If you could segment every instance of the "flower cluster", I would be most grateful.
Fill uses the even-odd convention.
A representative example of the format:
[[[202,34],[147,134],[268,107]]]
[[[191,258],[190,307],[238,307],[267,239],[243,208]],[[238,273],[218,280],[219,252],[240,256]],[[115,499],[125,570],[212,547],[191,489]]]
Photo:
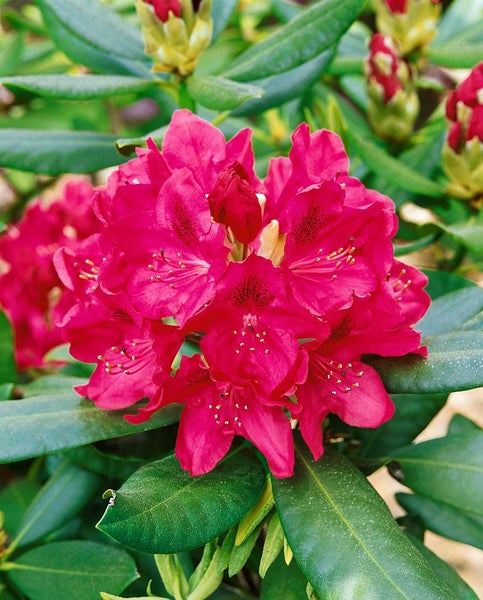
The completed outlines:
[[[290,156],[273,159],[263,182],[256,176],[249,129],[242,130],[228,142],[215,127],[185,110],[175,112],[160,151],[151,140],[136,158],[116,170],[94,197],[94,210],[105,228],[81,243],[74,252],[68,247],[58,250],[54,259],[62,281],[76,299],[60,318],[75,358],[98,364],[89,382],[76,390],[107,410],[128,407],[145,398],[137,413],[126,418],[133,423],[141,422],[169,403],[184,404],[175,449],[182,466],[195,476],[207,472],[226,454],[235,435],[249,439],[265,456],[272,472],[279,477],[291,476],[294,462],[292,427],[296,423],[316,460],[323,452],[323,423],[330,412],[352,425],[374,428],[392,416],[393,406],[376,372],[362,361],[362,355],[400,356],[412,351],[424,355],[419,333],[411,329],[428,307],[424,274],[394,259],[391,240],[398,228],[392,202],[348,174],[348,160],[340,138],[325,129],[312,134],[304,123],[295,130]],[[94,265],[87,279],[79,265]]]
[[[199,57],[209,44],[212,36],[211,0],[136,0],[136,7],[141,21],[146,52],[154,59],[153,70],[159,72],[173,72],[183,76],[190,74],[195,67]]]
[[[437,33],[437,25],[442,7],[438,4],[439,0],[374,0],[374,5],[376,12],[376,23],[378,32],[393,38],[399,46],[400,51],[403,56],[415,51],[419,51],[428,45]]]
[[[368,109],[368,116],[375,131],[381,138],[399,141],[408,138],[411,133],[419,111],[419,102],[415,89],[410,65],[400,56],[397,45],[390,37],[377,33],[372,36],[369,46],[370,53],[365,65],[369,100]]]
[[[446,144],[443,149],[443,167],[452,181],[448,191],[457,197],[471,201],[477,208],[482,204],[483,192],[483,62],[474,68],[460,86],[449,95],[446,105],[446,115],[450,123]]]
[[[65,185],[61,197],[47,204],[37,198],[28,206],[21,220],[17,223],[9,226],[0,240],[0,305],[9,317],[14,329],[16,362],[19,369],[45,366],[45,353],[63,342],[62,332],[55,324],[56,316],[62,302],[63,287],[52,263],[53,254],[61,245],[73,250],[84,238],[102,229],[92,210],[91,201],[93,189],[90,183],[82,179],[73,179]]]

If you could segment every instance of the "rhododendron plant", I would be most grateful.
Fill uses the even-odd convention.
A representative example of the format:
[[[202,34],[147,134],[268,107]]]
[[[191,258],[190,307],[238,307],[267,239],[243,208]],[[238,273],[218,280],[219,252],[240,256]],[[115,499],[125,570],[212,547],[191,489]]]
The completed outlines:
[[[481,546],[483,433],[478,415],[482,329],[482,129],[481,0],[0,0],[0,600],[326,600],[475,600],[482,589],[472,558]],[[451,540],[451,565],[446,560],[445,538]]]
[[[367,187],[347,173],[348,161],[340,138],[325,129],[311,135],[305,123],[296,128],[289,158],[273,159],[265,182],[255,176],[249,130],[243,130],[227,144],[217,129],[185,109],[174,114],[160,150],[152,144],[110,178],[106,188],[98,191],[93,204],[106,226],[94,241],[88,239],[74,253],[58,249],[55,261],[62,281],[78,296],[61,321],[76,359],[99,363],[89,383],[76,389],[104,408],[119,409],[149,397],[149,404],[128,420],[139,423],[170,402],[185,402],[175,453],[192,476],[208,472],[227,452],[234,434],[248,438],[263,452],[274,475],[288,478],[293,472],[293,448],[289,419],[300,420],[302,434],[316,459],[322,455],[322,423],[331,411],[353,426],[376,427],[393,415],[393,405],[375,371],[360,360],[364,353],[397,356],[412,352],[426,354],[413,327],[428,307],[424,277],[412,268],[395,263],[391,241],[397,228],[392,201]],[[172,371],[174,358],[185,340],[199,340],[200,356],[184,360]],[[95,264],[95,283],[76,282],[75,264]],[[139,204],[126,205],[126,199],[140,197]]]

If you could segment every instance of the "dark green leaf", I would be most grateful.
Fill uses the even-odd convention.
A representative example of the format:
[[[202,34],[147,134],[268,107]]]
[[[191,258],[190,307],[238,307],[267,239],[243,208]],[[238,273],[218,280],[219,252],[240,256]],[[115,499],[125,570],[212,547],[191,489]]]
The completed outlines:
[[[424,269],[423,272],[428,276],[429,282],[426,288],[426,290],[433,300],[451,292],[460,289],[477,286],[474,282],[458,275],[449,272]]]
[[[362,0],[321,0],[301,13],[291,21],[260,42],[253,46],[239,57],[231,68],[223,75],[239,81],[251,81],[285,72],[313,59],[334,45],[356,19],[363,5]]]
[[[283,554],[280,554],[269,569],[262,583],[260,600],[308,600],[305,592],[307,582],[297,565],[296,561],[292,560],[289,566],[286,565]]]
[[[483,497],[481,493],[481,484],[483,472],[483,432],[479,427],[477,431],[467,432],[463,435],[448,435],[442,438],[435,439],[397,450],[391,454],[391,458],[397,462],[402,472],[402,480],[404,484],[420,494],[458,509],[483,516]]]
[[[239,83],[222,77],[208,76],[190,76],[187,81],[188,90],[192,98],[204,107],[220,111],[229,110],[235,108],[247,100],[261,97],[264,92],[261,88],[252,85]]]
[[[171,456],[143,467],[133,474],[113,496],[98,526],[100,530],[128,547],[150,553],[168,554],[198,547],[224,532],[235,523],[253,506],[261,492],[265,481],[263,468],[250,449],[237,449],[212,471],[199,477],[191,477],[186,471],[182,470],[176,457]]]
[[[464,416],[464,415],[456,413],[452,418],[448,426],[448,435],[463,435],[467,434],[473,435],[473,433],[480,430],[479,426],[474,422]]]
[[[364,359],[378,371],[389,393],[400,394],[437,393],[447,393],[480,387],[483,383],[483,376],[481,372],[481,358],[483,347],[483,335],[481,331],[464,331],[425,338],[421,341],[428,347],[429,356],[425,358],[413,354],[398,358],[368,358]]]
[[[173,405],[157,412],[148,422],[138,425],[133,425],[124,420],[120,411],[108,411],[97,408],[92,402],[81,398],[73,392],[61,394],[53,394],[15,401],[0,402],[0,463],[11,462],[83,445],[97,441],[149,430],[168,425],[177,421],[179,417],[179,406]]]
[[[432,302],[430,309],[427,314],[415,327],[421,331],[424,336],[433,336],[438,334],[449,333],[461,329],[468,320],[474,317],[483,310],[483,289],[476,286],[454,291],[443,296]]]
[[[0,383],[9,383],[17,381],[17,376],[13,348],[13,335],[11,325],[8,319],[4,313],[0,311]]]
[[[397,493],[396,498],[399,503],[408,513],[417,515],[422,520],[424,527],[442,536],[483,549],[483,517],[474,514],[460,509],[456,509],[449,505],[418,494],[409,494]]]
[[[384,457],[391,451],[406,445],[413,441],[445,404],[447,394],[423,394],[419,395],[403,394],[396,394],[392,396],[396,409],[394,416],[388,421],[375,429],[355,429],[355,435],[363,443],[358,456],[365,457]]]
[[[293,98],[302,96],[308,87],[318,80],[330,62],[333,56],[333,50],[329,49],[313,59],[289,71],[282,74],[254,81],[254,83],[264,91],[264,95],[259,99],[249,100],[237,109],[231,112],[233,116],[242,116],[260,113],[268,109],[281,104]]]
[[[64,173],[84,173],[119,164],[123,159],[116,151],[115,146],[116,136],[88,131],[66,131],[15,129],[2,129],[0,140],[0,162],[6,167],[50,175],[56,175]]]
[[[431,551],[417,538],[411,534],[407,534],[409,538],[430,565],[436,577],[440,578],[454,593],[459,600],[479,600],[474,591],[467,585],[450,565],[438,557]]]
[[[379,598],[414,600],[448,600],[457,597],[434,576],[431,569],[395,523],[386,505],[361,473],[344,457],[327,448],[324,455],[318,462],[314,462],[306,449],[298,446],[294,478],[273,480],[274,496],[284,531],[298,564],[320,598],[336,598],[340,600],[372,600]]]
[[[27,508],[41,487],[37,482],[24,479],[17,479],[8,484],[0,493],[0,511],[4,513],[5,521],[5,529],[11,535],[18,530],[19,525]]]
[[[112,75],[81,75],[75,76],[59,74],[60,75],[37,75],[0,78],[0,82],[11,90],[24,90],[39,96],[72,100],[86,100],[98,98],[107,98],[118,95],[142,92],[155,88],[159,85],[159,80],[153,79],[142,79],[135,77]]]
[[[89,0],[90,19],[86,19],[84,12],[86,3],[81,0],[72,0],[68,5],[58,0],[37,0],[42,16],[52,38],[56,44],[72,61],[86,66],[96,72],[112,74],[131,74],[143,77],[149,77],[150,73],[148,64],[142,50],[142,46],[137,45],[140,41],[131,39],[131,43],[126,45],[126,53],[122,51],[124,39],[122,35],[117,36],[115,32],[128,26],[125,22],[95,0]],[[93,20],[101,27],[101,36],[93,39],[88,30]],[[72,20],[82,24],[78,31]],[[115,26],[111,30],[110,25],[111,18],[116,22]],[[94,27],[91,31],[99,33],[98,28]],[[125,54],[131,54],[132,58],[128,58]],[[131,35],[134,30],[128,29]],[[72,8],[71,15],[67,14]],[[60,5],[61,9],[57,12]]]
[[[69,522],[92,498],[93,494],[97,491],[102,480],[99,476],[89,472],[65,460],[61,463],[48,481],[33,500],[26,512],[11,544],[14,547],[24,546],[40,539]]]
[[[19,557],[8,572],[9,577],[30,600],[51,600],[55,598],[74,600],[98,600],[100,591],[108,591],[114,594],[120,593],[133,581],[138,577],[134,561],[124,549],[88,541],[63,541],[44,545],[31,550]]]
[[[376,145],[367,139],[358,135],[353,131],[349,131],[349,138],[354,150],[367,166],[378,175],[403,189],[413,193],[433,197],[443,197],[445,194],[444,187],[420,174],[419,172],[391,156],[380,147]]]

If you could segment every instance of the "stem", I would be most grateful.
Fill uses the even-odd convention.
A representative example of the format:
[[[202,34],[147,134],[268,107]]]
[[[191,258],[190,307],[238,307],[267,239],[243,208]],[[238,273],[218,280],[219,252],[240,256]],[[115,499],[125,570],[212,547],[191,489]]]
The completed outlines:
[[[188,88],[185,80],[181,79],[179,82],[179,88],[178,86],[179,93],[178,95],[180,108],[188,108],[191,112],[196,113],[196,105],[188,90]]]

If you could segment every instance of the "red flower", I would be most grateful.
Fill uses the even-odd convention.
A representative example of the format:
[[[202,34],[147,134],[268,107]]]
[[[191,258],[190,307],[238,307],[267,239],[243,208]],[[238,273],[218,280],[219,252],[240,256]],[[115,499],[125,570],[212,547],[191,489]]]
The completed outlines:
[[[182,10],[180,0],[142,0],[147,4],[152,5],[156,14],[161,21],[165,23],[168,19],[170,11],[177,17],[181,17]]]
[[[97,193],[95,207],[106,226],[100,236],[87,240],[75,255],[66,249],[56,255],[58,270],[78,303],[66,310],[63,322],[74,356],[99,364],[88,385],[78,389],[104,408],[126,407],[145,397],[150,401],[127,419],[138,424],[169,403],[184,403],[176,447],[181,464],[195,476],[210,471],[226,453],[235,435],[247,438],[266,456],[270,470],[280,478],[293,474],[292,419],[298,419],[303,436],[316,458],[322,453],[322,424],[328,413],[335,413],[352,425],[377,426],[392,415],[392,405],[377,374],[361,362],[365,353],[396,356],[410,352],[426,353],[412,327],[427,309],[426,280],[419,272],[394,261],[391,241],[397,226],[392,202],[348,175],[348,160],[339,137],[325,130],[311,135],[306,124],[295,130],[290,157],[272,160],[266,182],[259,182],[253,171],[253,155],[246,130],[227,143],[217,129],[184,110],[174,114],[160,153],[152,144],[110,178],[106,190]],[[198,344],[199,355],[173,361],[184,340]],[[84,264],[93,264],[96,272],[84,279],[75,264]]]
[[[404,14],[407,12],[408,4],[408,0],[384,0],[385,3],[388,9],[391,13],[400,14]],[[432,4],[436,4],[441,0],[432,0]],[[415,1],[421,1],[417,0]]]
[[[376,83],[380,88],[384,103],[389,102],[399,89],[403,89],[403,85],[399,77],[399,64],[402,59],[399,56],[396,44],[390,38],[379,33],[372,35],[369,46],[370,54],[368,61],[368,72],[367,77],[369,82]]]
[[[63,342],[62,332],[55,325],[56,314],[64,289],[52,263],[54,252],[61,246],[71,249],[76,247],[83,238],[100,229],[100,225],[93,214],[90,201],[94,189],[86,180],[77,179],[66,183],[61,197],[48,204],[36,199],[27,208],[21,220],[16,225],[11,225],[0,239],[0,253],[3,272],[0,276],[0,304],[12,322],[15,340],[15,355],[18,368],[23,369],[33,366],[40,367],[46,364],[44,357],[48,351]]]

